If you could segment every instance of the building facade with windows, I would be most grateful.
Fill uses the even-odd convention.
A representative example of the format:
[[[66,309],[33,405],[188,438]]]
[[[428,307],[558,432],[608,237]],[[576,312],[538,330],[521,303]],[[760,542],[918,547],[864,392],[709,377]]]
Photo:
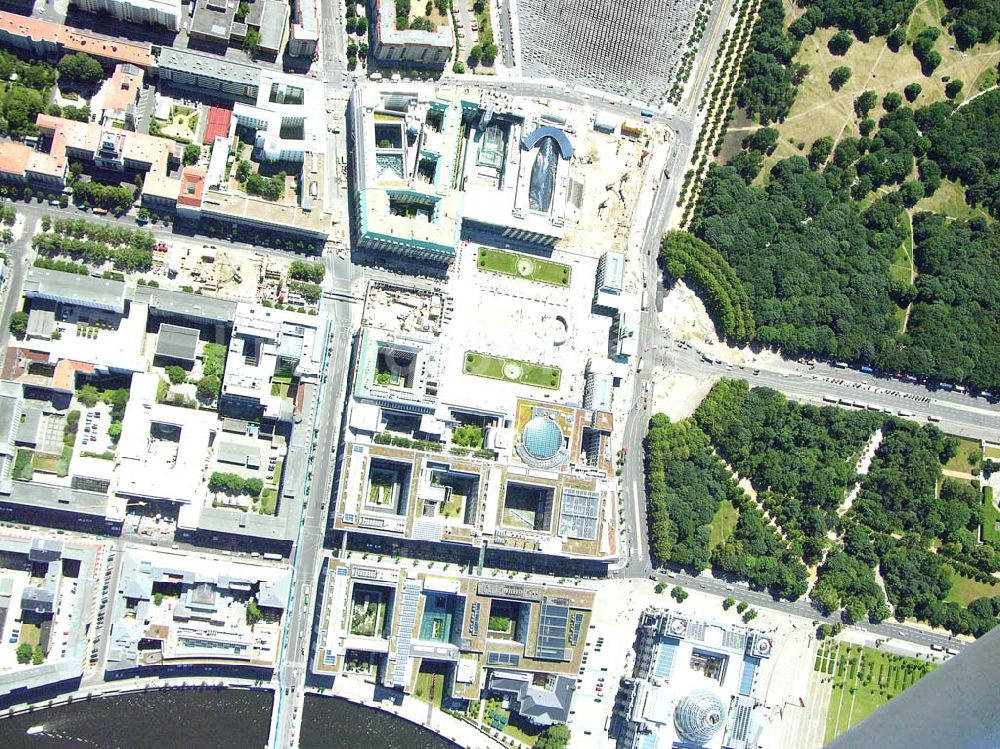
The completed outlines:
[[[181,0],[72,0],[72,4],[84,12],[106,14],[120,21],[163,26],[169,30],[176,32],[180,30],[181,16],[183,12]]]

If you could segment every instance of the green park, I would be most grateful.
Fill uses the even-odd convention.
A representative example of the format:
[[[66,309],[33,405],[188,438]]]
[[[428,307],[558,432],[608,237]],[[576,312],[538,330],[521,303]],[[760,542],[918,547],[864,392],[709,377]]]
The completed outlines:
[[[568,265],[497,249],[478,247],[477,266],[479,270],[490,271],[553,285],[566,287],[570,285],[571,269]]]
[[[557,367],[530,363],[522,361],[473,352],[466,352],[463,367],[463,373],[475,376],[507,381],[549,389],[558,389],[561,381],[561,370]]]

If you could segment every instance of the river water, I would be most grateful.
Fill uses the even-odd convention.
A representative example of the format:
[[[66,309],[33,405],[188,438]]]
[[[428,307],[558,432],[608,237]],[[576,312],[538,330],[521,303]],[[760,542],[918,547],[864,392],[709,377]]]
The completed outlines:
[[[267,738],[272,700],[269,691],[213,690],[161,690],[76,703],[0,720],[0,749],[250,749],[263,748]],[[447,749],[453,746],[439,737],[393,716],[336,699],[310,696],[306,701],[300,740],[301,749]],[[44,726],[42,733],[27,735],[26,730],[37,725]]]

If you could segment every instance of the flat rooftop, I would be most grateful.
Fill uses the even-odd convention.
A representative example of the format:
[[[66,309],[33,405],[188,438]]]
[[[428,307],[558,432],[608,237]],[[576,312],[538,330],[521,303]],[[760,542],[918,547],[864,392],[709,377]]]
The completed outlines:
[[[258,86],[262,68],[233,61],[217,56],[186,49],[177,49],[170,47],[164,47],[159,56],[158,63],[160,68],[166,68],[239,84]]]
[[[77,304],[85,307],[92,306],[102,309],[112,310],[120,313],[124,312],[125,286],[123,282],[35,267],[29,267],[24,283],[24,293],[26,297],[35,297]]]

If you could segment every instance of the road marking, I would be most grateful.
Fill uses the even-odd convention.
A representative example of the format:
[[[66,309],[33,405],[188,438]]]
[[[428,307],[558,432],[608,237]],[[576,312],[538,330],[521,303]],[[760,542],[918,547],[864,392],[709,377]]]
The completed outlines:
[[[633,549],[636,551],[639,561],[643,560],[644,556],[642,536],[639,526],[641,518],[641,510],[639,502],[638,482],[633,480],[633,500],[635,507],[635,513],[634,520],[635,526],[632,530],[636,541],[633,545]]]

